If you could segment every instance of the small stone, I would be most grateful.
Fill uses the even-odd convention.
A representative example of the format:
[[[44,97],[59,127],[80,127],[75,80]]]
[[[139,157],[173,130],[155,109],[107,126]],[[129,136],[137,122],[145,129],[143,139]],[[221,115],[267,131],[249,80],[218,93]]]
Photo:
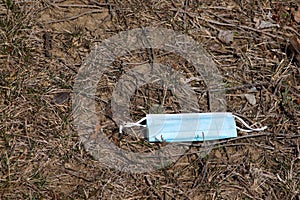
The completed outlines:
[[[253,87],[249,89],[248,92],[250,93],[254,93],[258,92],[258,91],[256,87]]]
[[[227,44],[231,44],[229,43],[233,42],[233,32],[231,31],[227,31],[221,30],[218,35],[218,39],[224,43]]]
[[[245,96],[247,100],[251,105],[255,105],[256,103],[256,99],[255,95],[251,94],[245,94]]]

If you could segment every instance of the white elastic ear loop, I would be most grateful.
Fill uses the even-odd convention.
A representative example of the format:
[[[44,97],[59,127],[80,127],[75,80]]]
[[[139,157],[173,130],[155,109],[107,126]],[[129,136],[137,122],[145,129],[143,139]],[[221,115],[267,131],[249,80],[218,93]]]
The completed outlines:
[[[266,127],[268,126],[266,126],[259,128],[252,128],[241,118],[235,115],[233,115],[234,117],[240,121],[243,125],[249,129],[249,130],[237,127],[236,128],[241,131],[248,132],[258,131],[262,131],[268,128]]]
[[[123,128],[127,128],[135,126],[146,127],[146,125],[142,125],[141,122],[142,122],[147,119],[146,118],[145,116],[144,118],[143,118],[138,121],[134,123],[127,122],[122,125],[120,125],[119,129],[119,133],[122,133],[123,129]]]

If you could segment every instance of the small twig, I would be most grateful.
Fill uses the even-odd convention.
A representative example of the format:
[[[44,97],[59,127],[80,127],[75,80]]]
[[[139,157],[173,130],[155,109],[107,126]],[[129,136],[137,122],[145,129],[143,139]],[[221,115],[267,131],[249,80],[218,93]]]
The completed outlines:
[[[264,34],[273,38],[277,38],[281,40],[285,40],[284,38],[270,33],[260,30],[246,26],[242,25],[238,26],[243,29],[249,30],[263,34]]]
[[[55,4],[56,7],[67,8],[96,8],[100,9],[98,8],[102,9],[101,7],[93,5],[76,4],[61,4],[59,5]]]
[[[88,2],[96,4],[98,6],[111,6],[111,4],[109,3],[101,3],[95,0],[91,0]]]
[[[262,82],[260,83],[246,84],[234,87],[224,88],[219,89],[215,89],[207,90],[209,89],[203,90],[197,89],[194,91],[201,93],[211,91],[220,91],[224,90],[228,91],[233,90],[238,90],[247,88],[257,86],[263,86],[271,84],[268,82]]]
[[[108,10],[91,10],[93,11],[89,11],[87,12],[81,13],[77,15],[70,17],[58,20],[54,20],[47,22],[44,23],[48,24],[56,23],[72,20],[74,20],[85,15],[99,13],[106,11]]]
[[[264,34],[271,37],[276,38],[283,40],[285,40],[284,38],[270,33],[266,32],[265,31],[256,29],[248,26],[242,25],[233,24],[229,23],[224,23],[213,20],[207,19],[203,17],[192,15],[191,13],[187,13],[190,17],[199,19],[207,22],[210,23],[222,26],[235,27],[239,29],[241,29],[245,31],[246,30],[248,30],[260,33],[260,34]],[[183,10],[182,12],[184,12]]]
[[[207,22],[210,23],[222,26],[235,27],[238,25],[232,24],[224,23],[213,20],[208,19],[201,17],[197,16],[199,17],[195,17],[199,19]]]
[[[289,26],[284,26],[283,29],[292,31],[293,32],[299,37],[300,37],[300,35],[299,31],[297,31],[293,28]]]
[[[187,28],[186,23],[186,17],[187,9],[189,2],[189,0],[185,0],[184,2],[184,6],[183,19],[183,28],[186,34],[187,31],[186,28]]]

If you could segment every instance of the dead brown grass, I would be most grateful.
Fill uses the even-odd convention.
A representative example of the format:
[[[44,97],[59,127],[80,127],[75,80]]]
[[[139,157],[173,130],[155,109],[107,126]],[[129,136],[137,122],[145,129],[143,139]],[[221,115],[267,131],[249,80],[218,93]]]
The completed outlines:
[[[33,1],[23,0],[17,1],[3,0],[0,6],[0,161],[0,199],[300,199],[300,149],[299,145],[300,99],[300,68],[288,51],[289,39],[294,36],[299,37],[300,25],[295,22],[291,9],[297,9],[297,1],[276,2],[272,1],[231,1],[227,2],[207,1],[105,1],[53,0]],[[147,26],[169,28],[187,34],[203,44],[213,57],[225,79],[228,111],[238,114],[252,124],[265,125],[269,127],[266,132],[250,135],[240,132],[238,138],[219,142],[208,156],[202,156],[197,145],[191,148],[187,154],[167,168],[143,174],[132,174],[120,172],[103,166],[93,159],[85,150],[72,126],[72,114],[70,96],[75,76],[84,58],[88,55],[91,47],[121,31]],[[116,144],[126,149],[132,143],[131,151],[143,151],[144,146],[128,136],[119,141],[115,133],[119,130],[105,118],[107,122],[107,133]],[[132,99],[131,112],[138,118],[145,112],[149,112],[150,107],[138,108],[136,104],[144,104],[142,96],[146,91],[150,97],[162,91],[154,85],[150,90],[145,87],[138,91],[136,96]],[[162,52],[156,51],[159,61],[181,70],[180,66],[189,66],[180,58],[175,55],[161,56]],[[205,88],[202,83],[194,82],[195,86],[199,87],[199,103],[204,106],[202,111],[208,111]],[[218,35],[221,30],[233,31],[234,37],[233,42],[226,44],[218,39]],[[256,104],[251,106],[243,96],[252,87],[256,87]],[[142,51],[124,59],[130,61],[149,60],[147,52]],[[171,113],[179,110],[170,94],[165,105]],[[261,21],[276,23],[279,27],[260,28]],[[105,95],[100,98],[109,98],[111,88],[104,84]],[[151,98],[148,103],[155,104],[160,99]],[[97,106],[106,108],[108,104],[102,103]],[[114,78],[108,80],[113,84]],[[109,106],[106,110],[109,115]]]

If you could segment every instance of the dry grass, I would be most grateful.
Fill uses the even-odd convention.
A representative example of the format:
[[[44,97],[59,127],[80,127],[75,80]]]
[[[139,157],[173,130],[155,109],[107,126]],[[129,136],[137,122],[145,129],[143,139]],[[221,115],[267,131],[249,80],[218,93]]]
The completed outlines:
[[[233,1],[220,3],[213,1],[171,1],[107,1],[101,4],[97,1],[61,0],[54,1],[4,0],[0,6],[0,158],[0,199],[207,199],[300,199],[300,78],[300,68],[288,51],[289,39],[293,36],[299,37],[300,25],[295,22],[291,10],[298,7],[295,1],[274,2],[266,1]],[[138,174],[123,173],[103,166],[92,158],[85,150],[72,126],[72,115],[70,95],[76,74],[82,62],[93,46],[121,31],[148,26],[169,28],[187,34],[203,45],[213,57],[224,77],[228,111],[236,113],[252,124],[269,126],[266,132],[250,135],[240,132],[238,138],[219,142],[208,156],[202,156],[198,147],[191,147],[187,153],[169,167],[153,172]],[[138,118],[145,112],[149,112],[150,106],[141,108],[135,104],[145,104],[143,95],[148,96],[147,104],[155,104],[161,100],[155,98],[155,94],[165,95],[159,87],[152,85],[151,89],[143,86],[132,100],[131,114]],[[107,122],[107,133],[116,144],[125,149],[132,143],[131,151],[145,150],[143,144],[128,136],[119,140],[116,133],[118,128],[107,118],[103,117],[103,123]],[[184,66],[192,71],[192,67],[175,55],[164,56],[162,51],[155,51],[158,60],[179,70]],[[130,62],[149,61],[148,51],[132,52],[131,57],[119,58]],[[202,111],[208,111],[205,88],[201,82],[193,82],[194,86],[199,88],[199,103],[204,106]],[[233,31],[234,39],[232,43],[226,44],[220,41],[217,36],[221,30]],[[109,100],[114,78],[108,78],[108,82],[102,85],[102,99]],[[168,112],[177,112],[180,108],[168,93],[164,104]],[[250,105],[243,96],[253,86],[259,91],[255,93],[257,101],[255,105]],[[257,20],[270,21],[281,26],[260,29]],[[100,110],[104,107],[109,116],[107,104],[102,102],[98,105]],[[120,75],[107,73],[108,77]]]

